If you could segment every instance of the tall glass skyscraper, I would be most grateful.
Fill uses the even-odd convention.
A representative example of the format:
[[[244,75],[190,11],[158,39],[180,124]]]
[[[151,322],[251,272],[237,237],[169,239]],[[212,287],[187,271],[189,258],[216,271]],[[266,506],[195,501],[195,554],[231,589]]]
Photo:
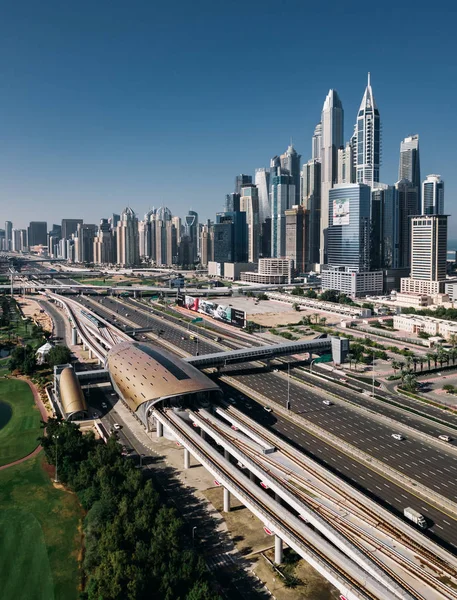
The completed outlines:
[[[401,143],[400,148],[399,180],[405,179],[411,182],[416,187],[420,189],[421,180],[420,175],[419,135],[416,134],[405,138]]]
[[[356,130],[356,173],[357,183],[363,183],[372,186],[376,182],[380,181],[381,138],[380,125],[380,118],[378,109],[376,105],[371,86],[370,74],[369,72],[367,86],[361,103],[357,117]]]
[[[272,213],[271,234],[271,254],[273,258],[280,258],[285,257],[286,245],[285,211],[295,204],[295,187],[292,176],[288,174],[278,174],[272,178],[270,196],[271,194],[271,209]]]
[[[271,217],[270,199],[269,195],[270,187],[270,171],[265,168],[259,168],[255,170],[255,184],[258,188],[259,202],[259,221],[260,225],[265,222],[266,219]]]
[[[442,181],[440,175],[431,174],[427,176],[426,180],[422,183],[422,209],[421,214],[428,215],[435,215],[444,214],[444,181]]]
[[[344,121],[344,114],[342,104],[336,90],[330,90],[326,98],[323,106],[321,118],[322,130],[321,161],[321,203],[320,244],[320,263],[323,264],[327,262],[326,253],[326,237],[329,224],[329,191],[337,181],[337,167],[338,149],[343,145]]]
[[[343,266],[352,270],[361,272],[370,270],[370,218],[371,188],[363,184],[339,184],[329,191],[329,217],[328,240],[328,264],[332,266]]]

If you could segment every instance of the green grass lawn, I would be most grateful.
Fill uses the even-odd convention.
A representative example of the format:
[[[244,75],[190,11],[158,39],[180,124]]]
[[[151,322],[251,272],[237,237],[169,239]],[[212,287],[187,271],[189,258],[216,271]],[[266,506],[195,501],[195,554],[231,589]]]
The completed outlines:
[[[4,465],[27,455],[35,449],[38,444],[37,437],[41,434],[40,423],[41,417],[38,409],[35,404],[32,392],[26,382],[14,379],[1,379],[0,384],[0,402],[9,404],[12,410],[12,415],[8,422],[0,429],[0,465]]]
[[[44,468],[44,456],[41,452],[37,457],[0,472],[0,595],[3,600],[77,600],[80,577],[78,559],[81,546],[81,538],[80,534],[82,511],[74,495],[54,487]]]

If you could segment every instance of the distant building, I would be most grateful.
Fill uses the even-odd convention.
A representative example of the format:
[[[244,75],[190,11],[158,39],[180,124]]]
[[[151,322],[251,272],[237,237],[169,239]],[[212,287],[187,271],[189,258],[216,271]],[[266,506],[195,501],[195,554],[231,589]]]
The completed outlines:
[[[286,249],[285,256],[293,261],[295,270],[299,274],[303,273],[307,270],[306,237],[306,232],[308,216],[306,211],[302,205],[297,205],[285,211],[286,229]]]
[[[94,263],[94,240],[97,230],[97,226],[94,224],[78,224],[75,240],[75,262],[80,263]]]
[[[252,184],[241,187],[240,207],[240,211],[245,212],[246,214],[248,254],[248,261],[255,263],[258,261],[259,255],[260,230],[259,221],[259,200],[258,189],[256,185]]]
[[[305,208],[309,216],[308,233],[307,239],[305,239],[306,249],[309,264],[314,266],[320,264],[320,239],[321,217],[321,163],[316,159],[307,162],[303,166],[301,181],[301,203]]]
[[[5,230],[4,247],[4,251],[8,251],[12,249],[12,239],[13,223],[10,221],[5,221]]]
[[[312,160],[316,160],[321,161],[322,145],[322,123],[320,122],[316,125],[312,139]]]
[[[216,222],[214,225],[214,238],[213,253],[214,261],[218,263],[235,262],[239,262],[243,263],[247,262],[248,253],[247,244],[247,235],[246,212],[224,212],[216,214]]]
[[[62,219],[61,226],[61,238],[64,240],[71,239],[71,236],[76,233],[78,225],[83,223],[83,219]]]
[[[294,264],[293,260],[282,258],[264,258],[259,259],[258,272],[248,271],[241,273],[241,281],[260,284],[274,284],[278,285],[283,284],[287,284],[292,282]]]
[[[114,242],[110,224],[109,225],[108,219],[101,219],[94,241],[94,263],[99,264],[110,264],[114,263]]]
[[[411,218],[420,213],[419,189],[407,180],[400,180],[395,185],[398,195],[398,259],[400,268],[409,268],[411,265]]]
[[[241,195],[241,188],[245,185],[252,184],[252,175],[241,174],[236,176],[235,181],[235,193],[239,195]]]
[[[292,202],[291,206],[301,204],[300,195],[300,165],[301,155],[298,154],[292,144],[290,144],[285,153],[280,156],[280,163],[282,172],[286,172],[291,176],[295,191],[295,198]]]
[[[198,214],[194,211],[190,210],[185,217],[185,233],[188,237],[192,245],[192,253],[193,251],[192,259],[189,265],[194,263],[196,261],[198,253],[198,244],[199,242],[198,237],[199,229],[198,218]]]
[[[323,264],[327,262],[326,250],[327,235],[327,231],[329,224],[329,215],[328,211],[329,203],[329,191],[337,181],[338,172],[337,169],[338,148],[343,147],[344,119],[344,114],[341,101],[336,90],[330,90],[326,98],[323,106],[321,119],[322,129],[321,162],[321,184],[320,239],[319,243],[320,255],[319,263]]]
[[[368,83],[358,112],[356,124],[356,182],[372,186],[375,183],[380,181],[381,137],[380,116],[374,97],[371,85],[370,74],[368,74]]]
[[[412,186],[417,188],[420,192],[421,186],[420,165],[419,142],[419,135],[416,134],[405,138],[401,143],[400,148],[399,176],[399,180],[407,180],[411,182]]]
[[[255,170],[255,184],[258,188],[259,206],[259,221],[260,227],[264,223],[267,218],[271,218],[270,194],[270,171],[265,168],[259,168]]]
[[[117,237],[117,263],[122,266],[127,267],[135,266],[139,264],[139,246],[138,223],[137,217],[132,209],[126,206],[116,227]]]
[[[439,175],[432,174],[427,176],[422,185],[422,209],[421,214],[430,215],[440,215],[444,214],[444,183]]]
[[[204,224],[201,234],[201,243],[200,241],[201,253],[200,262],[203,267],[207,267],[209,262],[213,260],[213,254],[214,235],[212,223],[209,219],[206,224]]]
[[[378,295],[382,293],[383,289],[383,271],[363,271],[359,272],[343,266],[330,266],[326,265],[322,271],[321,275],[322,287],[323,290],[335,290],[345,294],[351,297],[362,297],[368,295]]]
[[[29,247],[41,245],[42,246],[47,246],[47,222],[43,221],[33,221],[29,223],[28,232],[28,245]]]
[[[413,217],[411,221],[412,226],[411,243],[411,276],[401,280],[401,292],[408,292],[431,295],[443,293],[447,269],[447,215],[422,215]]]
[[[271,255],[275,258],[280,258],[285,256],[286,244],[285,211],[295,204],[295,187],[293,179],[289,174],[278,174],[272,178],[270,196],[271,194],[271,209],[272,213],[271,236]]]

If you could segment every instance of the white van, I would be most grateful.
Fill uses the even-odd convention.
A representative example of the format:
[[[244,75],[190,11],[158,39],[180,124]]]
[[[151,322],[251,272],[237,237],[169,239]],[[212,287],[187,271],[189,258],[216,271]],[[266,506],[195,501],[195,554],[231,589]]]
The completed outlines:
[[[323,400],[323,404],[327,405],[328,406],[334,405],[332,404],[334,403],[329,400]]]
[[[395,433],[390,436],[397,440],[401,441],[405,439],[401,434]]]
[[[439,435],[438,438],[439,439],[443,441],[448,442],[452,441],[450,437],[451,436],[445,435]]]

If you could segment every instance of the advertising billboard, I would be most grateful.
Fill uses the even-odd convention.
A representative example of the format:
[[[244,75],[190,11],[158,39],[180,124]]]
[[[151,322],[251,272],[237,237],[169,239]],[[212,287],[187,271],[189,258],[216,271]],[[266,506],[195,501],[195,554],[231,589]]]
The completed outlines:
[[[185,306],[185,295],[183,294],[177,294],[176,303],[178,306],[183,307]]]
[[[190,310],[197,311],[198,311],[199,303],[199,298],[197,298],[190,296],[186,295],[185,298],[185,307]]]
[[[232,308],[231,313],[231,324],[240,327],[244,327],[245,325],[245,312],[241,310]]]
[[[349,225],[350,199],[351,198],[342,198],[340,199],[335,199],[333,202],[333,225]]]
[[[217,304],[214,303],[206,300],[201,300],[200,299],[198,312],[214,317],[217,305]]]
[[[217,305],[217,307],[214,316],[215,318],[225,322],[227,323],[231,323],[231,307],[223,305]]]

